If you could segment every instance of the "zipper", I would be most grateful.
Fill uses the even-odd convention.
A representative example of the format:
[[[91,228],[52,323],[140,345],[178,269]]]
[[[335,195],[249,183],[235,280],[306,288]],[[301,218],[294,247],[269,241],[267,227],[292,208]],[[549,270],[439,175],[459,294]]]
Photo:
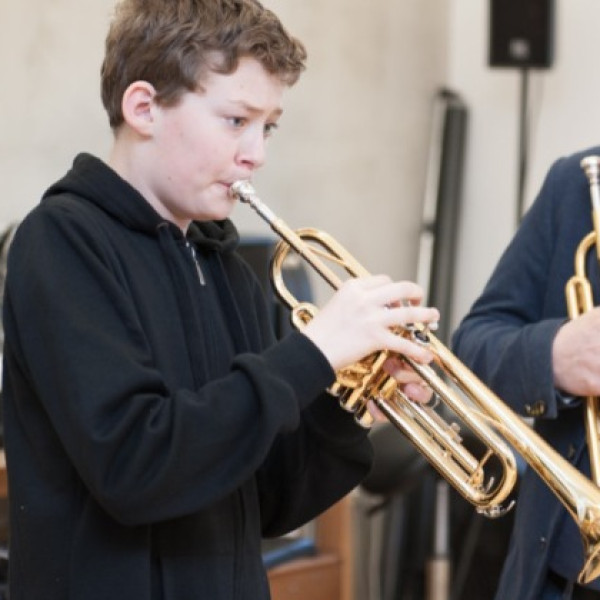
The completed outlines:
[[[186,246],[189,250],[191,254],[196,270],[199,280],[200,284],[205,287],[206,281],[202,270],[200,266],[199,261],[197,257],[196,251],[194,247],[190,242],[186,240]]]

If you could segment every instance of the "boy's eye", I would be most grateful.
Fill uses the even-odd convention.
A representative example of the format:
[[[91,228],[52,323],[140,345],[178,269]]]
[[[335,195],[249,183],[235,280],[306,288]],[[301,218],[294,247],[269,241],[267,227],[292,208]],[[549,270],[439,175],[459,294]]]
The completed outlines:
[[[235,129],[241,129],[247,126],[250,120],[246,117],[233,116],[227,118],[228,123]],[[274,131],[278,128],[278,124],[275,122],[270,123],[266,123],[263,127],[264,138],[270,137]]]
[[[267,123],[264,128],[264,133],[265,137],[270,137],[275,131],[278,127],[278,123]]]
[[[229,121],[235,128],[239,128],[243,127],[246,123],[246,119],[243,117],[229,117]]]

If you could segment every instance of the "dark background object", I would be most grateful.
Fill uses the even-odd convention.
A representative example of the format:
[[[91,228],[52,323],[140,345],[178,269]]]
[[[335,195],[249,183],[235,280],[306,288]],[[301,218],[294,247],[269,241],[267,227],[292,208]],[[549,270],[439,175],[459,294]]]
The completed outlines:
[[[554,42],[555,0],[490,0],[489,24],[490,28],[489,45],[489,65],[493,67],[550,68],[554,59]]]
[[[241,239],[238,250],[240,254],[249,264],[257,276],[266,296],[271,308],[271,317],[276,336],[280,339],[294,329],[290,321],[291,313],[290,309],[277,298],[272,285],[270,275],[272,257],[279,239],[275,238],[246,236]],[[299,301],[313,302],[313,295],[308,268],[305,262],[292,251],[283,265],[282,270],[283,277],[288,289]]]
[[[457,244],[461,214],[462,184],[467,141],[469,109],[459,93],[444,88],[439,90],[435,98],[433,109],[433,127],[430,154],[428,161],[425,195],[419,248],[417,281],[426,292],[426,304],[437,307],[443,316],[435,336],[447,344],[449,340],[454,289]]]

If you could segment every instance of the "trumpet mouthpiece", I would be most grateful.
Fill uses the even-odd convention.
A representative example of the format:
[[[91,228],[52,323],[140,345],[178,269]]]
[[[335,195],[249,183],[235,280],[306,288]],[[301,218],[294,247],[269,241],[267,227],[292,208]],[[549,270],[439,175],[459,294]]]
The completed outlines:
[[[230,187],[230,195],[234,198],[238,198],[241,202],[246,203],[252,208],[268,223],[272,225],[277,219],[276,215],[259,199],[251,183],[245,180],[240,180],[233,183]]]
[[[252,185],[249,181],[244,180],[240,180],[233,183],[230,187],[230,194],[233,198],[237,198],[243,202],[250,202],[250,198],[255,195],[255,191]]]

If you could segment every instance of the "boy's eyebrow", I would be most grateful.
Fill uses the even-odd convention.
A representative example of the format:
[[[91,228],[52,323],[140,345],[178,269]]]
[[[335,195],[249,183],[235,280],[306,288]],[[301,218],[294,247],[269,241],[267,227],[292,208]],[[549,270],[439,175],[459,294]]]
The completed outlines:
[[[232,102],[237,105],[241,108],[251,113],[255,114],[264,112],[264,109],[253,105],[246,101],[241,100]],[[279,117],[283,112],[283,107],[278,107],[270,113],[273,117]]]

